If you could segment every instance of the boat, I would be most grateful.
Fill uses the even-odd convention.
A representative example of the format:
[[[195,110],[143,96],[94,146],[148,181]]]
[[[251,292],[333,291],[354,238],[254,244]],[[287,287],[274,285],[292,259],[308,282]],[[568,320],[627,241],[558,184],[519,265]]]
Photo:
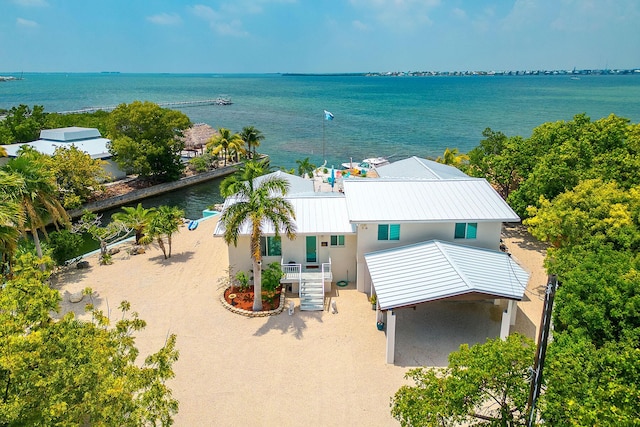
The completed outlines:
[[[228,96],[222,95],[218,97],[217,97],[215,101],[213,102],[217,105],[231,105],[232,103],[231,99]]]
[[[198,225],[198,221],[196,220],[191,220],[188,225],[188,230],[192,231],[196,229]]]
[[[378,157],[374,158],[367,158],[358,163],[354,163],[353,161],[341,164],[344,169],[356,169],[362,172],[366,172],[371,169],[374,169],[378,167],[383,166],[390,164],[389,160],[383,157]]]

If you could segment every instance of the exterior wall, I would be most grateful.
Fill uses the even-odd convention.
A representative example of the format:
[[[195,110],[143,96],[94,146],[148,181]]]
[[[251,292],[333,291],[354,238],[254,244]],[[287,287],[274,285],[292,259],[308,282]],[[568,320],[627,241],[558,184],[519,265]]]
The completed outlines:
[[[104,159],[103,169],[111,176],[110,180],[113,181],[122,179],[127,176],[125,172],[121,170],[115,162],[111,159]]]
[[[357,262],[358,266],[357,288],[360,292],[371,293],[371,280],[367,270],[364,254],[381,250],[418,243],[434,239],[456,243],[469,246],[498,250],[499,248],[502,222],[478,222],[477,239],[454,239],[455,222],[449,223],[430,223],[426,224],[412,223],[400,223],[400,240],[378,240],[378,229],[377,224],[359,224],[357,231],[358,236],[357,243]]]
[[[345,247],[330,247],[330,235],[317,235],[318,249],[318,262],[309,265],[320,265],[331,257],[333,282],[344,280],[354,282],[356,273],[356,259],[357,235],[345,235]],[[282,241],[282,256],[263,257],[262,263],[264,267],[273,262],[292,262],[298,263],[305,267],[306,243],[306,235],[298,234],[293,241],[283,237]],[[229,260],[234,272],[242,271],[251,272],[252,263],[249,252],[250,236],[239,236],[237,248],[233,244],[228,246]],[[327,242],[327,246],[322,246],[322,242]]]

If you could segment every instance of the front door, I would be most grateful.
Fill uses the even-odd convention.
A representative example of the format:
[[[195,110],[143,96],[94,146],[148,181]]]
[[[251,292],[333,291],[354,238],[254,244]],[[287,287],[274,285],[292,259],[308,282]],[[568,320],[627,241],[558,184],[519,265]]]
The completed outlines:
[[[306,236],[306,263],[317,263],[317,243],[316,236]]]

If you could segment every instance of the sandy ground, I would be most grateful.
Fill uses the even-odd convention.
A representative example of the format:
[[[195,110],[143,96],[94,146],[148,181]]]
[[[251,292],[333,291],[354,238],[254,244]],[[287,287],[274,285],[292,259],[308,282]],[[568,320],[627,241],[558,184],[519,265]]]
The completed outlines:
[[[90,286],[94,292],[93,303],[116,319],[119,315],[117,305],[126,299],[149,325],[138,335],[137,344],[143,356],[158,349],[170,333],[177,333],[180,358],[174,367],[176,376],[170,384],[180,404],[180,411],[175,418],[176,426],[303,426],[398,426],[390,415],[389,399],[405,381],[403,377],[408,367],[429,363],[446,363],[446,352],[456,348],[446,346],[436,360],[431,356],[420,358],[431,348],[398,343],[395,366],[385,364],[385,334],[375,328],[375,314],[365,296],[352,288],[335,288],[327,302],[336,300],[338,312],[301,312],[296,308],[294,315],[288,316],[286,309],[281,315],[264,318],[244,318],[224,309],[218,299],[220,291],[218,281],[229,264],[226,246],[222,240],[212,236],[217,218],[204,220],[194,232],[184,228],[174,237],[173,257],[165,261],[159,248],[150,248],[144,255],[128,256],[123,251],[113,257],[114,265],[99,267],[96,255],[88,257],[91,267],[86,270],[69,269],[55,277],[54,284],[63,294],[62,313],[71,310],[84,317],[83,303],[69,303],[68,295]],[[514,257],[533,274],[525,300],[519,303],[518,322],[512,329],[535,338],[540,317],[546,276],[541,267],[545,251],[518,227],[505,227],[504,239]],[[431,339],[447,341],[448,331],[431,334]]]

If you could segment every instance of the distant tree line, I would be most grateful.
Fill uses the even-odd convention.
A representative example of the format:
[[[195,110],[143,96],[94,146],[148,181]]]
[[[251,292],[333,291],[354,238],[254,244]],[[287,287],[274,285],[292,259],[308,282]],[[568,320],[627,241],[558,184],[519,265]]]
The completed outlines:
[[[558,275],[559,283],[553,315],[553,340],[549,345],[544,371],[544,387],[539,406],[539,421],[552,426],[596,425],[608,426],[637,425],[640,416],[640,279],[640,125],[614,115],[594,121],[582,113],[571,120],[543,124],[533,130],[531,137],[509,136],[489,128],[483,132],[485,139],[464,158],[452,150],[438,161],[454,164],[472,176],[485,177],[519,214],[534,237],[550,244],[545,261],[547,272]],[[452,353],[447,370],[411,370],[407,375],[416,385],[401,387],[392,400],[392,414],[405,426],[458,425],[471,422],[475,425],[525,425],[527,409],[524,388],[528,386],[528,367],[533,365],[531,341],[511,339],[500,345],[493,342]]]

